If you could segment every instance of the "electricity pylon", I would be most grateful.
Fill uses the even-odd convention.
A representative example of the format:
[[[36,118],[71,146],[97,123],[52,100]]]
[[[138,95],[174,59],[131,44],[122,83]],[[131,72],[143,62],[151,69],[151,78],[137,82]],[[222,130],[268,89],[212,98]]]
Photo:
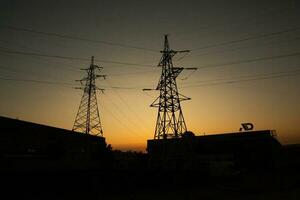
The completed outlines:
[[[160,52],[162,53],[162,57],[158,65],[160,67],[162,67],[162,71],[160,79],[158,85],[156,89],[160,91],[160,95],[151,105],[151,107],[158,107],[158,113],[155,131],[154,139],[160,139],[177,138],[181,137],[183,133],[187,131],[186,123],[185,122],[180,104],[180,102],[185,100],[189,100],[191,99],[178,93],[176,81],[177,76],[179,75],[184,68],[182,67],[174,67],[172,61],[173,56],[178,53],[189,52],[189,50],[181,51],[175,51],[169,48],[168,35],[165,35],[164,46],[164,50]]]
[[[86,71],[87,76],[80,80],[79,80],[82,86],[85,81],[84,87],[78,87],[75,89],[83,89],[83,95],[80,104],[72,130],[75,131],[82,132],[87,134],[103,136],[103,132],[98,107],[96,94],[96,90],[101,90],[103,93],[103,89],[97,88],[95,81],[97,78],[101,77],[105,78],[105,75],[99,75],[95,73],[95,70],[102,71],[100,70],[104,68],[98,66],[94,64],[94,58],[92,55],[90,67],[85,69],[80,69]]]

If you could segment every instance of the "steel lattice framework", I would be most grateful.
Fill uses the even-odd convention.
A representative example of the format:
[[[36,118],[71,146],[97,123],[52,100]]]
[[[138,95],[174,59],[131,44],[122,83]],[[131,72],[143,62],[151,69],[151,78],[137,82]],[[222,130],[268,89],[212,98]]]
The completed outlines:
[[[103,91],[103,89],[97,88],[95,82],[97,78],[101,77],[105,78],[105,75],[99,75],[95,73],[95,70],[102,71],[100,70],[104,68],[98,66],[94,64],[94,57],[92,57],[90,67],[85,69],[80,69],[86,71],[87,76],[80,80],[78,80],[85,88],[77,87],[77,89],[83,89],[83,94],[73,127],[73,131],[83,132],[87,134],[103,136],[103,132],[100,118],[98,106],[97,101],[96,90],[100,90]]]
[[[158,113],[155,131],[154,139],[158,139],[177,138],[181,137],[183,133],[187,131],[186,123],[185,122],[180,104],[180,102],[186,100],[191,99],[178,93],[176,81],[177,76],[179,75],[184,68],[182,67],[174,67],[172,62],[172,58],[176,53],[189,52],[188,50],[182,51],[175,51],[170,49],[168,39],[168,35],[165,35],[164,46],[164,50],[160,52],[163,54],[158,66],[162,67],[162,71],[160,79],[158,85],[156,89],[160,91],[160,95],[151,105],[151,107],[158,107]]]

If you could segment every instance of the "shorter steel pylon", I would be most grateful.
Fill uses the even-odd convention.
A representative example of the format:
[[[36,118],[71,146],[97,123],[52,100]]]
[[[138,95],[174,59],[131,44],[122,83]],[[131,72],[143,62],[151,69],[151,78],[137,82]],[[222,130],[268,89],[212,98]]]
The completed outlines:
[[[83,94],[73,127],[73,131],[83,132],[83,133],[100,136],[103,136],[103,131],[100,118],[98,106],[97,101],[96,90],[104,90],[97,87],[95,81],[97,78],[101,77],[105,78],[105,75],[99,75],[95,73],[95,70],[102,71],[100,70],[104,68],[98,66],[94,64],[94,58],[92,55],[90,67],[85,69],[80,69],[86,71],[87,75],[88,76],[78,81],[85,87],[78,87],[75,89],[83,89]]]

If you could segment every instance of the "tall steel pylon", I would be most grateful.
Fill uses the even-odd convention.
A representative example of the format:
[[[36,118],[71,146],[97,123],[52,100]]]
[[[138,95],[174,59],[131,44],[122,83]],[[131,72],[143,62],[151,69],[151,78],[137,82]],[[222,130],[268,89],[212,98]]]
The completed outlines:
[[[75,89],[83,89],[83,94],[73,127],[73,131],[83,132],[87,134],[103,136],[103,132],[98,107],[96,94],[96,90],[100,90],[103,91],[103,89],[98,88],[95,83],[95,80],[100,77],[106,78],[106,75],[99,75],[95,73],[95,70],[102,71],[100,70],[104,68],[98,66],[94,64],[94,56],[91,57],[91,63],[89,68],[81,69],[87,72],[87,76],[80,80],[79,80],[82,86],[85,81],[84,87],[78,87]]]
[[[180,102],[186,100],[191,99],[178,93],[176,81],[177,76],[179,75],[184,68],[182,67],[174,67],[172,61],[173,56],[178,53],[189,52],[189,50],[181,51],[175,51],[169,48],[168,35],[165,35],[164,44],[164,50],[160,52],[162,53],[162,57],[158,65],[160,67],[162,67],[162,71],[160,79],[158,85],[156,89],[160,91],[160,95],[151,105],[151,107],[158,107],[158,113],[155,131],[154,139],[158,139],[177,138],[181,137],[183,133],[187,131],[186,123],[185,122],[180,104]]]

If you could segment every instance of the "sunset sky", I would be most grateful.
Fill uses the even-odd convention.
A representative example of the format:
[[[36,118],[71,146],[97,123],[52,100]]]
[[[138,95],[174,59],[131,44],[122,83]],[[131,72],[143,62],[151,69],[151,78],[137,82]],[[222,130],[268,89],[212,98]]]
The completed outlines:
[[[158,82],[161,70],[157,65],[160,60],[164,34],[169,34],[170,47],[175,50],[189,49],[192,53],[175,55],[173,62],[176,67],[198,67],[197,72],[183,71],[177,81],[179,92],[193,99],[181,103],[188,130],[198,135],[238,131],[242,122],[252,122],[256,129],[276,129],[280,143],[300,143],[300,88],[300,3],[295,0],[236,0],[220,1],[208,0],[182,1],[94,0],[68,1],[45,0],[41,1],[0,0],[0,115],[68,129],[72,128],[83,91],[72,88],[78,84],[74,81],[84,77],[85,73],[79,69],[89,67],[91,56],[95,56],[96,64],[104,68],[101,73],[107,75],[107,80],[97,80],[98,87],[106,89],[104,93],[98,92],[98,101],[105,139],[116,149],[145,150],[146,140],[153,138],[157,114],[157,109],[148,107],[158,95],[157,91],[142,91],[143,88],[155,88]],[[70,57],[78,59],[53,58],[53,56]],[[35,56],[41,54],[49,56]]]

